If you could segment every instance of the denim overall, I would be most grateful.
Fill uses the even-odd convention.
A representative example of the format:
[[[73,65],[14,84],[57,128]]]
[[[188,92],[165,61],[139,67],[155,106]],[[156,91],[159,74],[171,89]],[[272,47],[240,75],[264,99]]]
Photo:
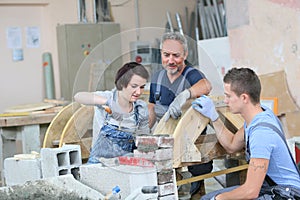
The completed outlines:
[[[92,147],[88,161],[89,164],[94,163],[99,163],[98,158],[102,157],[107,158],[111,158],[121,156],[127,154],[132,153],[136,147],[134,139],[134,132],[129,132],[133,130],[127,128],[118,126],[108,123],[108,114],[107,112],[105,122],[101,129],[97,139],[93,147]],[[138,107],[134,101],[134,113],[135,125],[135,129],[137,128],[140,122],[139,118]]]

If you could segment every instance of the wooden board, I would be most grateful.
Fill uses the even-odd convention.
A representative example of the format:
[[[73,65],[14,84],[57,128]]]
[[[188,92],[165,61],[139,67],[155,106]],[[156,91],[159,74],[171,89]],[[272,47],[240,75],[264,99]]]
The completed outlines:
[[[154,131],[154,134],[159,135],[159,134],[168,135],[173,135],[173,134],[178,123],[180,118],[177,120],[174,119],[170,117],[170,118],[166,123],[165,121],[166,115],[164,115],[157,125]],[[182,110],[182,117],[191,105],[192,100],[189,100],[183,105]]]
[[[221,107],[217,108],[217,110],[221,119],[224,123],[227,128],[232,132],[235,132],[242,127],[243,127],[245,121],[240,114],[235,114],[231,113],[228,107],[227,106],[225,107]]]
[[[3,112],[7,113],[24,112],[28,112],[42,110],[54,107],[57,105],[53,103],[40,102],[42,103],[25,104],[23,104],[15,106],[10,107],[4,110],[6,111]]]
[[[219,143],[215,134],[201,135],[203,131],[207,126],[209,122],[209,119],[205,117],[191,107],[192,99],[183,106],[183,113],[182,117],[177,120],[170,118],[166,123],[164,120],[165,116],[161,119],[154,131],[154,134],[165,134],[173,136],[174,140],[173,159],[173,167],[176,168],[198,164],[210,161],[210,160],[227,155],[227,153],[223,147]],[[234,132],[243,126],[244,121],[242,117],[239,115],[232,114],[228,109],[228,107],[219,107],[217,109],[220,114],[221,119],[224,121],[226,127]]]
[[[293,112],[299,110],[298,106],[295,103],[290,93],[289,94],[289,90],[286,79],[286,75],[284,71],[278,71],[280,72],[275,72],[267,74],[261,75],[259,76],[261,83],[262,87],[261,96],[264,97],[277,97],[278,99],[278,113],[279,115],[284,114],[288,112]]]
[[[58,113],[46,113],[44,114],[38,114],[23,116],[16,116],[4,117],[0,117],[0,127],[6,127],[21,126],[25,125],[44,124],[49,124],[52,120],[57,114]]]
[[[197,147],[196,148],[195,142],[205,128],[209,122],[209,119],[203,116],[192,108],[191,105],[192,99],[183,106],[182,111],[183,112],[182,117],[176,120],[171,118],[165,123],[165,114],[158,124],[154,131],[154,134],[165,134],[173,136],[174,140],[173,159],[173,167],[176,168],[181,167],[185,164],[182,163],[201,162],[201,153]]]
[[[72,103],[64,107],[54,118],[51,122],[45,134],[45,137],[43,143],[43,148],[52,148],[56,146],[52,143],[56,140],[60,140],[61,135],[64,128],[68,121],[71,117],[81,105],[79,103],[75,102]]]
[[[94,110],[94,106],[85,106],[83,105],[76,111],[68,121],[63,130],[60,138],[59,147],[62,147],[63,144],[77,144],[81,146],[81,151],[82,159],[88,158],[91,145],[92,141],[92,132],[93,122]]]
[[[195,143],[197,139],[209,123],[209,119],[205,117],[191,107],[190,107],[179,121],[173,134],[174,139],[173,164],[174,168],[183,166],[183,162],[202,162],[201,156],[202,157],[200,150],[196,147]]]

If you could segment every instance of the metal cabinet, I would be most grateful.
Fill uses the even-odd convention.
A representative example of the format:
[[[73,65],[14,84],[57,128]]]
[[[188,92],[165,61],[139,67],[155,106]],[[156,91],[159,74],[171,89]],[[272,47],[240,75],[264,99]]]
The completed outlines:
[[[101,63],[105,63],[104,67],[111,64],[109,71],[105,69],[105,73],[109,77],[105,77],[105,81],[102,80],[102,85],[98,85],[103,89],[110,89],[113,85],[113,80],[110,76],[114,73],[115,69],[121,67],[121,61],[117,61],[121,54],[121,45],[120,30],[120,25],[116,23],[106,22],[93,24],[66,24],[57,26],[58,57],[59,61],[61,93],[61,97],[67,100],[72,100],[73,95],[79,90],[83,90],[87,91],[90,79],[90,68],[93,63],[97,64]]]

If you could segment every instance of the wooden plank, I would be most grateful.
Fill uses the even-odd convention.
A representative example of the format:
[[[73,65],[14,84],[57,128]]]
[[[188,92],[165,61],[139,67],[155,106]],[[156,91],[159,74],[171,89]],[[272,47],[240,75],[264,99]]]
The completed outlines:
[[[289,88],[287,84],[286,77],[286,75],[284,71],[280,71],[276,72],[262,75],[259,76],[261,83],[262,87],[261,96],[264,97],[277,97],[278,99],[278,114],[280,115],[289,112],[293,112],[299,110],[298,106],[295,103],[290,93],[289,92]]]
[[[244,164],[239,166],[226,169],[209,173],[203,175],[197,176],[191,178],[185,179],[178,181],[177,182],[177,186],[202,180],[210,178],[221,175],[226,174],[227,174],[231,173],[248,169],[248,164]]]
[[[244,123],[244,120],[240,114],[235,114],[231,113],[228,107],[227,106],[225,107],[221,107],[217,108],[217,110],[220,115],[221,119],[224,123],[225,125],[230,131],[235,132],[242,127],[243,127]]]
[[[0,117],[0,127],[6,127],[21,126],[25,125],[42,124],[46,124],[51,122],[52,120],[57,114],[58,113],[51,113],[39,114],[35,114],[24,116],[6,117]]]
[[[156,134],[165,134],[173,136],[174,140],[173,159],[173,167],[176,168],[198,164],[207,162],[216,158],[228,155],[223,147],[219,143],[215,134],[200,135],[209,123],[209,119],[205,117],[191,107],[192,99],[184,105],[183,110],[183,115],[179,119],[175,120],[171,118],[166,122],[164,120],[165,116],[161,119],[153,133]],[[226,106],[216,108],[220,114],[221,118],[224,122],[226,127],[235,132],[241,127],[243,126],[244,122],[243,118],[239,115],[232,114]],[[215,97],[219,102],[219,98]]]
[[[203,131],[209,122],[209,119],[203,116],[192,108],[191,105],[192,100],[188,100],[182,108],[183,116],[176,120],[170,118],[166,123],[165,120],[166,115],[165,114],[158,124],[155,130],[154,129],[154,134],[165,134],[173,136],[174,140],[173,159],[173,167],[175,168],[182,167],[182,163],[201,162],[201,153],[197,147],[196,148],[195,142],[199,136]]]
[[[170,118],[166,123],[165,120],[166,116],[164,115],[157,125],[155,129],[153,134],[160,135],[158,134],[167,135],[173,135],[174,132],[177,125],[180,119],[176,120],[170,117]],[[192,100],[190,100],[186,102],[182,108],[182,116],[184,115],[187,110],[191,105]]]
[[[44,140],[43,143],[43,148],[50,148],[55,147],[53,141],[58,140],[60,140],[61,135],[64,128],[68,121],[74,113],[78,110],[81,105],[79,103],[75,102],[72,103],[64,107],[55,117],[51,122],[45,134]]]
[[[3,112],[7,113],[22,112],[28,112],[41,110],[54,107],[57,105],[52,103],[40,102],[42,103],[25,104],[14,106],[8,108]]]
[[[184,162],[202,162],[202,152],[196,147],[195,143],[197,139],[206,127],[209,122],[209,119],[205,117],[191,107],[190,107],[179,121],[177,125],[173,135],[174,139],[174,145],[173,158],[174,156],[173,168],[182,167]]]

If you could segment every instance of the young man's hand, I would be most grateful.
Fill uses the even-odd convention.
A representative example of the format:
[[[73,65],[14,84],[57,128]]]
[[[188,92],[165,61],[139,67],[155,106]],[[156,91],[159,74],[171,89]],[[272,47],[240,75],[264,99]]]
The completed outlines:
[[[203,115],[208,118],[212,121],[216,121],[219,117],[219,115],[215,108],[213,101],[208,97],[206,95],[202,95],[202,96],[198,98],[192,102],[192,107],[197,111]]]

